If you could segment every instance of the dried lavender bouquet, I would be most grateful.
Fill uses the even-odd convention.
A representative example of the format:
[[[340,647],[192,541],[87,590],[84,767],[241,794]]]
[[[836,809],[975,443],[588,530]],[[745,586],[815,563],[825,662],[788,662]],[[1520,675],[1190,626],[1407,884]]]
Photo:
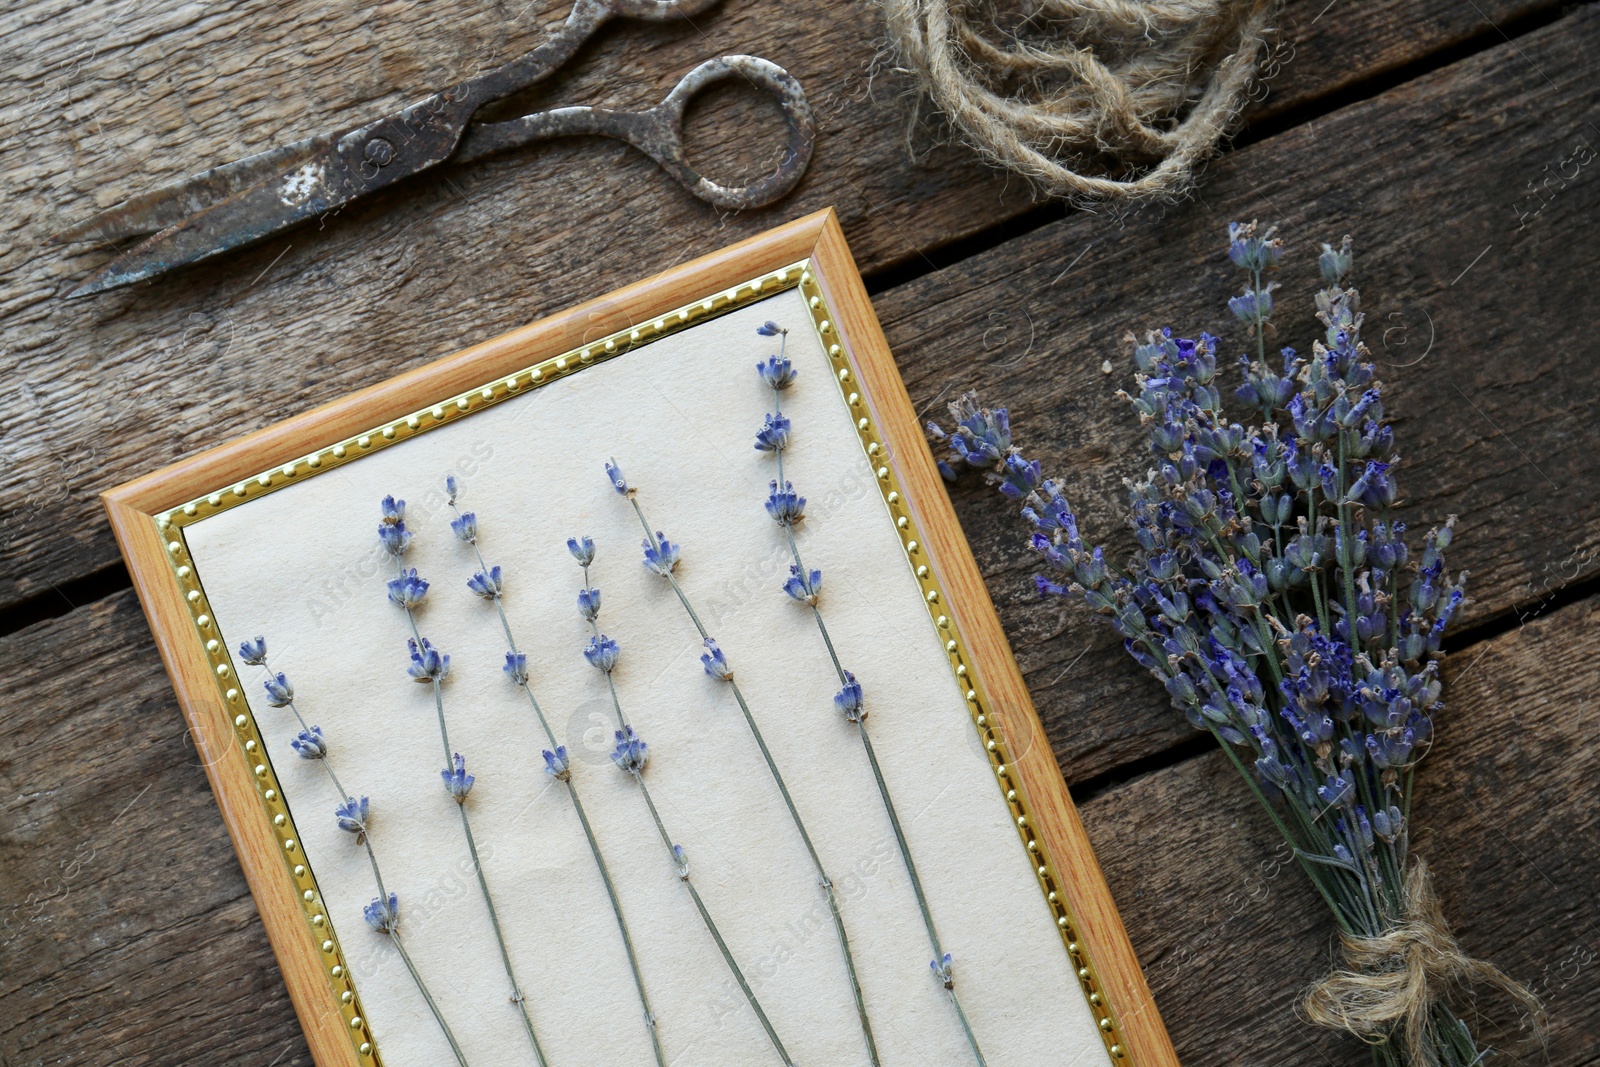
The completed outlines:
[[[940,470],[977,469],[1021,510],[1046,571],[1035,578],[1041,595],[1079,599],[1108,620],[1132,658],[1158,678],[1191,724],[1214,735],[1332,912],[1341,934],[1343,966],[1310,989],[1303,1006],[1311,1020],[1362,1038],[1380,1065],[1467,1067],[1490,1054],[1448,1004],[1448,994],[1474,983],[1503,992],[1538,1021],[1538,1001],[1492,965],[1467,957],[1449,931],[1432,888],[1427,864],[1408,850],[1415,766],[1428,750],[1440,702],[1441,635],[1463,599],[1464,574],[1453,578],[1443,570],[1455,517],[1428,533],[1414,555],[1395,516],[1397,452],[1361,327],[1358,292],[1344,283],[1352,268],[1351,242],[1321,248],[1317,316],[1326,329],[1309,359],[1286,347],[1270,362],[1266,350],[1281,243],[1252,224],[1230,226],[1228,255],[1250,278],[1228,309],[1249,331],[1255,355],[1239,357],[1243,380],[1234,396],[1260,419],[1250,426],[1229,419],[1217,375],[1217,337],[1182,340],[1163,330],[1134,345],[1136,396],[1124,395],[1148,431],[1153,467],[1129,482],[1129,519],[1138,547],[1123,565],[1111,561],[1105,546],[1085,544],[1063,485],[1013,445],[1006,409],[986,409],[969,393],[949,407],[956,423],[949,433],[929,423],[930,437],[950,448]]]

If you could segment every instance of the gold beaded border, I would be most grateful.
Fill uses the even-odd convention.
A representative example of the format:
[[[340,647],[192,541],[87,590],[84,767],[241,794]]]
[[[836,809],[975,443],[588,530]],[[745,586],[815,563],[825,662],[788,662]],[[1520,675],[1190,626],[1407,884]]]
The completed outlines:
[[[900,537],[908,563],[920,587],[931,621],[942,639],[958,685],[962,687],[975,726],[994,769],[1019,834],[1062,937],[1104,1043],[1113,1060],[1124,1061],[1127,1054],[1089,955],[1077,936],[1077,924],[1060,889],[1060,880],[1042,842],[1033,836],[1029,804],[1020,781],[1012,779],[1007,745],[989,719],[985,698],[953,620],[940,609],[946,596],[927,562],[916,523],[903,498],[897,476],[886,460],[887,451],[876,424],[866,413],[865,400],[858,391],[824,293],[810,270],[802,270],[798,285],[809,309],[816,335],[835,368],[834,380],[855,421],[860,443],[873,469],[884,503]]]
[[[230,651],[221,641],[187,545],[183,527],[509,399],[704,321],[792,288],[799,288],[810,310],[815,333],[837,369],[835,381],[846,404],[856,412],[859,443],[875,471],[885,506],[901,537],[907,559],[946,651],[1006,800],[1110,1056],[1122,1061],[1127,1055],[1088,953],[1077,937],[1075,921],[1059,889],[1060,880],[1042,842],[1032,836],[1030,807],[1020,782],[1009,780],[1008,748],[989,720],[979,683],[953,621],[940,610],[944,595],[922,552],[919,532],[905,503],[875,423],[866,416],[824,295],[804,259],[490,382],[199,497],[155,517],[177,579],[232,719],[240,749],[257,781],[264,811],[285,856],[285,866],[301,899],[304,916],[321,945],[330,982],[358,1055],[367,1063],[382,1065],[381,1057],[360,1009],[360,1002],[314,876],[299,851],[297,833],[253,715],[240,690]]]
[[[795,286],[808,261],[801,261],[704,298],[493,381],[182,504],[154,517],[200,642],[215,675],[241,751],[256,780],[264,811],[285,859],[285,867],[300,899],[303,915],[321,949],[330,985],[360,1061],[380,1067],[383,1061],[366,1021],[332,922],[323,908],[320,890],[300,848],[297,831],[266,749],[261,731],[241,690],[231,650],[223,644],[187,544],[186,526],[315,475],[336,468],[413,436],[621,355],[634,348]]]

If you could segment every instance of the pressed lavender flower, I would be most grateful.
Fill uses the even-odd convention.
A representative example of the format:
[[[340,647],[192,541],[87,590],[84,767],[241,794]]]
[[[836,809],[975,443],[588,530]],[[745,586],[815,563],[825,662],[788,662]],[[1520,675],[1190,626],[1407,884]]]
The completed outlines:
[[[421,578],[415,568],[400,571],[397,577],[387,581],[387,594],[390,602],[408,611],[418,607],[424,602],[429,585],[427,581]]]
[[[672,847],[672,852],[680,880],[688,881],[690,873],[690,867],[685,848],[675,843]]]
[[[1164,329],[1134,347],[1136,395],[1126,397],[1148,433],[1153,468],[1129,485],[1129,516],[1138,549],[1122,567],[1108,565],[1103,547],[1085,544],[1061,484],[1026,469],[1011,444],[980,463],[1021,508],[1046,572],[1035,579],[1042,595],[1079,598],[1108,621],[1134,659],[1158,678],[1191,725],[1211,733],[1253,789],[1349,940],[1382,939],[1413,923],[1429,927],[1427,940],[1457,952],[1448,931],[1413,903],[1431,897],[1426,866],[1409,856],[1407,818],[1413,769],[1428,748],[1441,689],[1438,676],[1441,636],[1462,599],[1461,582],[1443,573],[1454,520],[1431,532],[1414,555],[1388,512],[1398,499],[1395,444],[1369,352],[1362,342],[1358,293],[1341,286],[1352,265],[1351,242],[1324,246],[1318,264],[1327,285],[1314,299],[1325,332],[1308,359],[1285,347],[1269,365],[1264,338],[1274,285],[1261,280],[1281,257],[1271,233],[1231,227],[1229,257],[1252,275],[1243,295],[1228,301],[1234,316],[1249,325],[1254,354],[1239,358],[1244,381],[1235,393],[1260,419],[1248,427],[1227,418],[1216,378],[1216,337],[1185,340]],[[1314,987],[1304,1006],[1318,1024],[1348,1029],[1372,1045],[1382,1065],[1469,1067],[1483,1059],[1467,1027],[1435,992],[1417,1006],[1421,1027],[1372,1014],[1361,979],[1337,975]],[[1484,980],[1532,1012],[1538,1003],[1517,983],[1497,976]],[[974,403],[951,408],[958,420],[969,420]],[[1370,965],[1352,956],[1349,967],[1364,977]],[[1414,1042],[1418,1032],[1430,1035],[1426,1050]],[[1476,975],[1499,974],[1473,961]]]
[[[834,697],[834,703],[836,710],[852,723],[859,723],[868,716],[863,703],[863,689],[851,671],[843,671],[844,685]]]
[[[386,522],[380,525],[378,529],[378,536],[383,547],[393,556],[397,558],[403,556],[409,547],[413,538],[403,522],[398,521],[391,524]]]
[[[290,742],[292,750],[303,759],[312,760],[320,760],[326,757],[328,749],[323,732],[320,727],[314,725],[300,731]]]
[[[496,564],[486,573],[480,571],[473,574],[466,583],[470,591],[487,600],[495,600],[503,594],[502,568]]]
[[[411,663],[407,670],[408,674],[419,683],[440,682],[448,675],[450,667],[450,656],[441,652],[425,637],[420,644],[414,639],[408,641]]]
[[[477,521],[476,513],[468,512],[459,515],[451,521],[451,529],[459,540],[469,544],[475,544],[478,538]],[[450,502],[454,503],[454,494],[452,493]]]
[[[514,685],[521,686],[526,685],[529,679],[526,654],[519,652],[507,652],[505,659],[505,663],[502,669]]]
[[[629,495],[632,491],[618,465],[613,461],[606,461],[605,467],[608,478],[617,493],[624,496]]]
[[[601,594],[598,588],[590,587],[579,591],[576,598],[580,614],[586,621],[594,621],[598,616],[601,606]]]
[[[765,507],[768,514],[774,521],[784,526],[791,526],[803,519],[806,499],[793,491],[792,483],[785,481],[781,490],[776,481],[772,481]]]
[[[708,651],[700,656],[706,674],[719,680],[730,681],[733,677],[733,672],[725,655],[714,639],[707,637],[703,642]]]
[[[243,641],[239,646],[238,650],[241,660],[248,665],[261,666],[265,664],[267,653],[265,638],[258,635],[256,638]]]
[[[364,841],[367,830],[367,823],[369,808],[369,799],[364,796],[358,798],[350,796],[335,809],[336,822],[339,828],[355,835],[358,845]]]
[[[405,514],[406,502],[391,495],[384,497],[380,504],[382,516],[381,522],[386,525],[396,525],[402,522]]]
[[[762,382],[775,391],[786,390],[798,376],[789,358],[774,354],[755,366]]]
[[[770,337],[771,336],[786,335],[787,329],[781,326],[774,321],[768,320],[755,330],[758,335]]]
[[[790,565],[790,575],[783,585],[783,590],[793,599],[814,607],[818,603],[822,581],[822,572],[818,569],[804,571],[797,565]]]
[[[791,424],[789,419],[781,415],[768,414],[764,425],[756,434],[754,447],[759,451],[774,452],[788,447],[790,438]]]
[[[662,532],[656,531],[654,544],[650,539],[643,540],[644,557],[643,562],[647,569],[663,577],[670,575],[676,568],[680,554],[680,546],[669,541]]]
[[[620,649],[617,642],[603,634],[598,634],[590,639],[583,651],[583,655],[590,665],[608,674],[614,669],[618,660]]]
[[[636,733],[632,726],[627,726],[615,733],[616,744],[611,754],[611,759],[620,770],[630,774],[641,773],[648,761],[648,746]]]
[[[457,499],[459,487],[458,481],[454,475],[447,475],[445,481],[448,503],[454,505]]]
[[[441,770],[440,774],[446,790],[458,803],[463,803],[470,793],[475,781],[474,776],[466,772],[464,757],[459,753],[455,753],[452,758],[452,767]]]
[[[934,977],[946,990],[954,987],[953,964],[952,954],[946,952],[941,957],[930,962]]]
[[[292,703],[294,696],[293,689],[286,676],[282,673],[278,673],[267,678],[263,681],[263,687],[267,694],[269,705],[273,707],[285,707]]]
[[[588,536],[568,538],[567,545],[568,551],[577,561],[581,565],[587,567],[592,563],[595,557],[595,544],[592,538]]]
[[[391,892],[386,900],[382,897],[376,898],[364,907],[363,913],[367,924],[374,930],[381,933],[392,934],[396,931],[399,917],[399,904],[397,895]]]
[[[545,770],[548,775],[562,781],[567,781],[570,777],[570,762],[567,747],[558,745],[553,752],[549,750],[543,750],[542,754],[545,764]]]

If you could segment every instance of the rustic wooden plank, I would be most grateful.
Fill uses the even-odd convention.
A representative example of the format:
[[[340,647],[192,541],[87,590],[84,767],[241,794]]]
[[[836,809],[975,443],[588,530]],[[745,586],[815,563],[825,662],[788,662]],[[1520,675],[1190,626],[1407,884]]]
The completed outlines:
[[[38,242],[57,227],[167,179],[384,110],[529,48],[565,11],[565,0],[509,5],[479,0],[439,7],[245,0],[222,9],[176,2],[133,5],[29,0],[0,28],[0,142],[7,151],[7,223],[0,244],[0,374],[14,386],[0,460],[0,609],[113,562],[116,551],[93,506],[94,493],[169,460],[471,343],[813,209],[836,205],[858,258],[870,272],[1012,217],[1034,203],[1019,183],[985,169],[960,146],[926,146],[914,163],[904,151],[905,102],[877,56],[878,18],[870,3],[784,6],[729,0],[688,28],[616,24],[538,98],[633,107],[657,99],[693,63],[722,51],[756,52],[786,65],[806,82],[823,128],[817,159],[797,195],[776,209],[723,219],[623,147],[570,141],[424,179],[331,221],[327,232],[302,231],[155,287],[67,305],[53,295],[106,259],[102,250],[39,251]],[[1455,43],[1471,31],[1455,0],[1372,0],[1320,14],[1326,0],[1290,0],[1283,17],[1289,39],[1261,116]],[[693,122],[691,154],[714,175],[747,175],[775,146],[762,107],[731,90],[711,97]],[[1478,0],[1485,17],[1499,20],[1553,7],[1557,0]]]
[[[1594,887],[1600,876],[1600,811],[1593,784],[1600,769],[1600,712],[1592,698],[1600,677],[1600,599],[1590,598],[1446,659],[1444,692],[1449,708],[1440,718],[1436,746],[1416,774],[1415,850],[1429,861],[1447,917],[1467,952],[1492,961],[1544,999],[1549,1018],[1549,1051],[1506,1061],[1571,1065],[1600,1063],[1600,932]],[[1299,996],[1333,961],[1334,924],[1236,773],[1219,752],[1139,778],[1083,807],[1083,815],[1182,1060],[1189,1067],[1262,1063],[1290,1067],[1367,1062],[1355,1040],[1314,1033],[1293,1011]],[[1506,1006],[1485,995],[1476,1008],[1489,1018],[1507,1019]]]
[[[1600,40],[1600,12],[1591,6],[1539,32],[1229,156],[1195,203],[1118,226],[1080,216],[1046,227],[879,297],[878,308],[918,409],[939,416],[944,401],[975,385],[994,403],[1009,403],[1018,440],[1067,480],[1089,535],[1129,541],[1120,524],[1124,478],[1147,463],[1137,423],[1113,393],[1129,383],[1125,331],[1172,324],[1180,333],[1221,332],[1226,366],[1247,342],[1221,306],[1238,279],[1222,250],[1229,218],[1281,220],[1290,255],[1278,299],[1282,341],[1305,349],[1320,334],[1310,314],[1317,242],[1352,232],[1369,330],[1403,454],[1404,517],[1419,532],[1457,512],[1462,516],[1449,563],[1473,574],[1460,625],[1537,607],[1556,588],[1600,573],[1600,433],[1592,414],[1600,400],[1600,346],[1585,317],[1600,259],[1594,235],[1600,187],[1593,164],[1600,131],[1589,124],[1600,96],[1589,53]],[[957,507],[1070,782],[1097,775],[1193,734],[1165,713],[1165,701],[1105,628],[1075,605],[1038,601],[1028,580],[1034,566],[1011,508],[972,479],[954,490]],[[1536,218],[1526,189],[1587,143],[1589,161],[1564,188],[1555,180]]]
[[[152,648],[150,634],[131,590],[0,641],[4,654],[29,667],[10,682],[6,715],[0,718],[0,1013],[0,1061],[11,1067],[51,1064],[310,1064],[303,1038],[199,761]]]

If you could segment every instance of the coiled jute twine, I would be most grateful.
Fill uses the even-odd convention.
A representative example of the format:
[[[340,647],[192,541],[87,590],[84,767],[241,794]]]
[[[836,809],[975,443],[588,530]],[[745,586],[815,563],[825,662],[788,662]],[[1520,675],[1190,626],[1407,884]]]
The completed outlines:
[[[1532,1019],[1536,1037],[1542,1033],[1542,1005],[1532,993],[1491,964],[1467,956],[1450,931],[1440,907],[1425,861],[1414,859],[1405,881],[1405,915],[1388,933],[1377,937],[1340,936],[1345,966],[1313,985],[1302,1003],[1306,1015],[1317,1025],[1348,1032],[1371,1044],[1394,1041],[1410,1067],[1436,1067],[1441,1061],[1430,1025],[1431,1008],[1451,991],[1468,987],[1493,989],[1503,994]]]
[[[994,0],[880,0],[897,61],[971,145],[992,163],[1025,175],[1047,194],[1079,201],[1171,199],[1187,191],[1196,167],[1210,156],[1245,102],[1265,51],[1279,0],[1022,0],[1026,9],[999,8]]]

